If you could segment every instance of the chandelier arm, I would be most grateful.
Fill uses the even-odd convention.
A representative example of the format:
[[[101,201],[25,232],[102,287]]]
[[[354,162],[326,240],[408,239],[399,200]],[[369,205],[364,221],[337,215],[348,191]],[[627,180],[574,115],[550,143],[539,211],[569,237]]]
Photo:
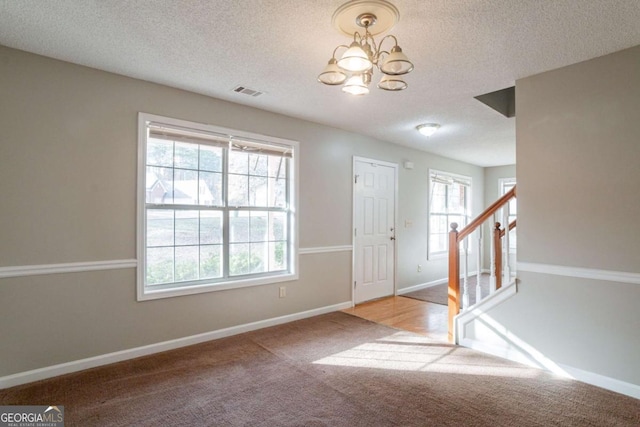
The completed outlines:
[[[338,45],[334,50],[332,56],[333,59],[337,58],[336,57],[336,53],[339,48],[344,48],[348,49],[350,47],[346,45]]]
[[[377,51],[380,53],[387,52],[385,53],[389,54],[389,52],[383,51],[382,52],[381,47],[384,41],[388,38],[393,38],[394,42],[394,46],[397,46],[398,44],[397,38],[393,35],[389,34],[391,35],[386,35],[386,36],[382,38],[378,46]]]

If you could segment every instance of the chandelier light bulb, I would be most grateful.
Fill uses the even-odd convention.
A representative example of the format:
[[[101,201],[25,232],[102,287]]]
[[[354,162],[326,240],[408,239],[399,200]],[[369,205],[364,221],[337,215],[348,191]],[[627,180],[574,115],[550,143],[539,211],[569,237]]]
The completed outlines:
[[[365,81],[364,74],[356,74],[347,79],[341,91],[354,95],[364,95],[369,93],[369,89]]]
[[[412,71],[414,66],[412,64],[399,46],[394,46],[382,65],[381,65],[380,69],[383,73],[391,75],[401,75],[406,74]]]
[[[318,81],[325,84],[330,85],[339,85],[343,83],[347,78],[347,74],[338,67],[337,62],[335,58],[331,58],[322,73],[318,77]]]
[[[350,46],[348,50],[344,53],[342,57],[337,63],[339,67],[347,71],[360,73],[370,69],[373,65],[367,54],[359,43],[354,41]]]
[[[383,74],[383,76],[377,86],[378,88],[389,91],[398,91],[406,89],[408,85],[400,77]]]

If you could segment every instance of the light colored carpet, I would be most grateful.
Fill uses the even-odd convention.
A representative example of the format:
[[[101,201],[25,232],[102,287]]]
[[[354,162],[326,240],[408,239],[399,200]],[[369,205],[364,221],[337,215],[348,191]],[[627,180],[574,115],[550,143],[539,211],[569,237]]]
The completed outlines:
[[[1,405],[52,404],[65,405],[66,426],[402,426],[640,426],[640,401],[575,381],[557,378],[548,373],[463,348],[431,341],[426,337],[394,329],[343,313],[325,315],[34,383],[0,391]]]

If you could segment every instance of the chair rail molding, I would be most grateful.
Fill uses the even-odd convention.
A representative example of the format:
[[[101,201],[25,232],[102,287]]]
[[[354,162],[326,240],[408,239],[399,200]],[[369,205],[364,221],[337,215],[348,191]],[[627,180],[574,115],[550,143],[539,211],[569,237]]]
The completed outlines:
[[[95,261],[34,265],[10,266],[0,267],[0,278],[7,278],[25,276],[43,275],[64,273],[68,273],[92,271],[119,269],[136,268],[139,262],[135,259],[123,259],[119,260]]]
[[[549,264],[526,262],[517,262],[517,270],[520,272],[528,272],[563,276],[570,277],[625,283],[636,284],[640,285],[640,273],[626,272],[567,266]]]

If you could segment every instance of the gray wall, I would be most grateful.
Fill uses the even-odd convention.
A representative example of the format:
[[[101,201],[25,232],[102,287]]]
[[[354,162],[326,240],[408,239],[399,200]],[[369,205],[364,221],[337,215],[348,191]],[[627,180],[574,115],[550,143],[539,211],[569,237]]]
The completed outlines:
[[[517,118],[518,218],[518,262],[535,263],[544,271],[552,271],[548,265],[587,268],[640,274],[640,198],[638,192],[640,176],[640,46],[516,81]],[[554,362],[639,385],[640,325],[640,285],[546,274],[518,270],[518,294],[487,314],[506,331],[532,346]]]
[[[0,212],[0,267],[128,259],[135,259],[137,115],[140,111],[300,141],[300,201],[299,212],[300,248],[351,245],[352,157],[357,155],[401,164],[410,159],[416,167],[412,170],[399,169],[398,288],[406,287],[446,277],[446,260],[426,261],[428,172],[429,167],[473,177],[474,213],[482,209],[484,177],[481,168],[344,131],[167,87],[0,47],[0,193],[3,197]],[[287,283],[287,298],[278,299],[278,284],[141,302],[135,302],[135,269],[42,275],[0,279],[0,376],[317,308],[351,301],[351,252],[300,255],[300,280]],[[402,228],[406,219],[414,222],[411,229]],[[424,266],[421,274],[417,272],[417,264]]]

